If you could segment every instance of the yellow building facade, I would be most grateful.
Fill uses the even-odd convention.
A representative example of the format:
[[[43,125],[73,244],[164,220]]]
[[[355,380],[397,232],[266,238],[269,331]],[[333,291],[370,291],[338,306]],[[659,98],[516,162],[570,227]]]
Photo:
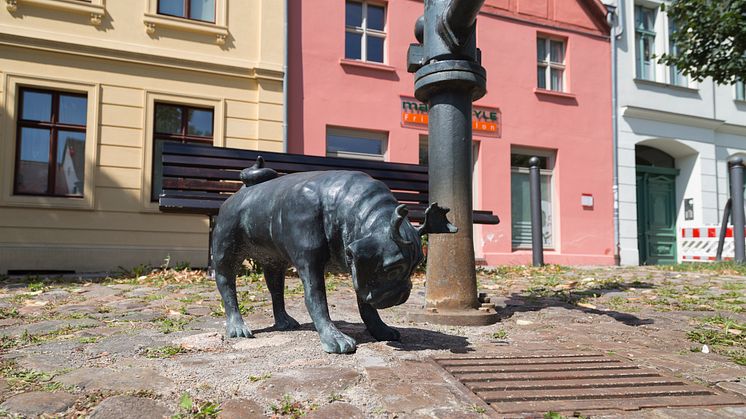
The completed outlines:
[[[143,264],[160,265],[167,259],[204,267],[207,262],[208,221],[206,216],[160,214],[156,200],[159,178],[153,162],[163,141],[201,142],[221,146],[272,151],[283,151],[284,1],[271,0],[0,0],[0,237],[0,274],[42,271],[98,272]]]

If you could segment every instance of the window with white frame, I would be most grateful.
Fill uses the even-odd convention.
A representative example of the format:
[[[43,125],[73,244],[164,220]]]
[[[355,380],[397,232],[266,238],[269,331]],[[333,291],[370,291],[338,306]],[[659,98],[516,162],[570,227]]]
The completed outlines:
[[[384,161],[387,143],[387,134],[380,132],[328,127],[326,137],[326,146],[327,156],[332,157],[359,158],[359,159]]]
[[[669,68],[669,82],[674,85],[687,87],[689,84],[688,78],[682,74],[676,66],[672,65]],[[668,53],[671,55],[676,56],[679,52],[677,45],[673,41],[672,35],[677,29],[677,25],[674,20],[669,18],[668,20],[669,30],[669,49]]]
[[[355,1],[347,0],[346,5],[345,53],[345,58],[356,60],[384,63],[384,55],[386,34],[385,29],[385,6],[366,1]]]
[[[565,44],[564,40],[542,37],[537,37],[537,87],[540,89],[565,92]]]
[[[529,159],[533,156],[537,156],[540,160],[541,196],[541,206],[543,237],[543,244],[546,249],[555,247],[553,231],[553,180],[554,154],[550,152],[540,151],[533,152],[528,150],[514,150],[511,156],[511,191],[512,247],[518,249],[531,247],[531,219],[529,173]]]
[[[655,29],[657,13],[656,9],[639,5],[635,5],[635,46],[636,68],[636,77],[640,79],[649,80],[655,80],[655,60],[654,62],[656,33]]]
[[[735,83],[736,95],[735,93],[736,100],[745,101],[746,101],[746,83],[743,83],[745,82],[740,80]]]

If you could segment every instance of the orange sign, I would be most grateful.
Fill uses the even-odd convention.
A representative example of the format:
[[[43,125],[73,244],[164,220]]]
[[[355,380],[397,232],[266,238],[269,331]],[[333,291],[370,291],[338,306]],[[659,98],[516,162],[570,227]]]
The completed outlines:
[[[472,116],[472,127],[474,134],[486,136],[501,137],[501,114],[499,109],[476,106],[474,106]],[[413,98],[406,97],[402,97],[401,120],[403,126],[407,126],[421,128],[428,125],[428,105],[422,103]]]

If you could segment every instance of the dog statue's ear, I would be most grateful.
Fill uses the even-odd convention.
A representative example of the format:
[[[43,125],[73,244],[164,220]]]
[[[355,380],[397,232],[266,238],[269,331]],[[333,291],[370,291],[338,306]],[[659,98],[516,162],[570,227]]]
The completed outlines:
[[[459,229],[449,222],[446,216],[450,209],[438,206],[438,203],[433,203],[425,210],[425,220],[418,230],[419,235],[429,234],[452,233],[456,233]]]

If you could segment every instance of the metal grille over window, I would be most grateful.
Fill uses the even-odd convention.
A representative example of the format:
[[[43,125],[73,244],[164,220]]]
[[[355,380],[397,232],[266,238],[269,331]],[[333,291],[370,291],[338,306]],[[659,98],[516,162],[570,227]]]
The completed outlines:
[[[385,28],[385,6],[373,4],[366,2],[346,1],[345,58],[364,61],[384,63],[384,47],[386,35]]]
[[[87,116],[87,96],[70,93],[24,88],[20,90],[19,115],[17,126],[17,147],[14,186],[14,193],[18,195],[35,195],[69,197],[83,197],[84,193],[85,148]]]
[[[635,28],[636,52],[636,74],[638,78],[648,80],[655,80],[655,68],[654,61],[656,32],[655,31],[655,25],[657,10],[641,6],[635,6]]]
[[[154,144],[153,161],[153,183],[151,200],[156,201],[161,192],[162,176],[160,164],[154,164],[161,160],[163,143],[169,142],[213,144],[214,110],[209,108],[199,108],[182,105],[160,103],[156,103],[155,110],[153,144]]]
[[[537,87],[541,89],[565,92],[565,41],[539,37],[537,40]]]
[[[512,244],[513,248],[531,248],[531,217],[529,175],[529,160],[533,154],[511,154],[511,210]],[[541,205],[543,236],[543,244],[545,248],[554,248],[553,233],[553,178],[553,158],[549,156],[539,156],[541,163],[540,167],[541,183]]]

